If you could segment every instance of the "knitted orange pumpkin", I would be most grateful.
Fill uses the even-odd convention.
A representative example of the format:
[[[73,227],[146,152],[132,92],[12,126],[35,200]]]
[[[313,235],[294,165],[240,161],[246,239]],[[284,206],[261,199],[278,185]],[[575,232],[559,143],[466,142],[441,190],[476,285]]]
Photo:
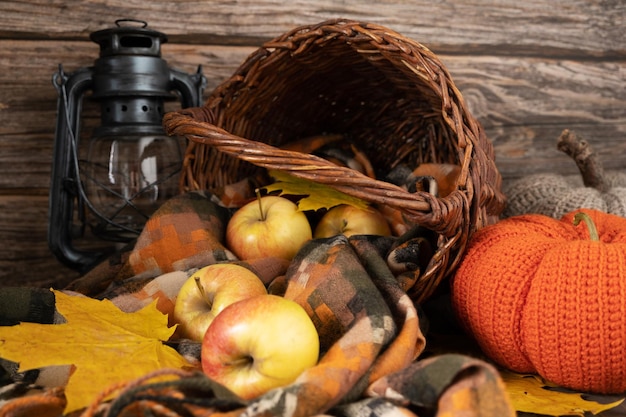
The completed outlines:
[[[504,367],[523,373],[537,373],[546,379],[564,387],[585,392],[618,393],[626,391],[626,218],[590,209],[582,209],[567,214],[559,220],[544,215],[532,214],[514,216],[482,229],[473,235],[460,266],[452,281],[452,302],[459,321],[478,342],[485,354]],[[584,212],[591,221],[590,226],[573,220],[578,212]],[[593,238],[594,223],[599,238]]]

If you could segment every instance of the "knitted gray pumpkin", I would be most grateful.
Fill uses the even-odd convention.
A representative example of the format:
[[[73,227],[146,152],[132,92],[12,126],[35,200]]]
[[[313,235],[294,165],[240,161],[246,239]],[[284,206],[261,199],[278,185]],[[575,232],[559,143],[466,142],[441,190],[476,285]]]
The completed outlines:
[[[507,198],[507,206],[501,216],[506,217],[529,213],[538,213],[559,219],[566,213],[581,208],[588,208],[595,209],[621,216],[626,217],[626,172],[620,171],[604,171],[595,154],[591,150],[588,143],[573,133],[566,130],[561,135],[558,142],[558,149],[566,153],[574,159],[582,175],[571,175],[565,176],[552,173],[535,174],[503,184],[503,191]]]

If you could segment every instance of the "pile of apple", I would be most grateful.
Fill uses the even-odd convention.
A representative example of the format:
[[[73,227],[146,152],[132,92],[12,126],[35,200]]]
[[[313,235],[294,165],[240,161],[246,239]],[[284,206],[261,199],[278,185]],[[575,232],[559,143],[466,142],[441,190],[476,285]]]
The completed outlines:
[[[201,362],[203,372],[244,399],[252,399],[274,388],[290,384],[305,370],[317,364],[319,353],[319,338],[317,330],[304,308],[292,300],[268,293],[265,283],[249,269],[234,263],[221,263],[204,267],[191,276],[180,289],[175,304],[174,319],[182,336],[202,343]],[[339,234],[367,234],[390,235],[390,229],[384,217],[374,209],[363,210],[347,205],[333,207],[317,222],[314,232],[310,221],[294,202],[284,197],[267,195],[247,204],[233,213],[226,230],[226,246],[241,260],[275,257],[291,260],[305,243],[313,238],[330,237]]]

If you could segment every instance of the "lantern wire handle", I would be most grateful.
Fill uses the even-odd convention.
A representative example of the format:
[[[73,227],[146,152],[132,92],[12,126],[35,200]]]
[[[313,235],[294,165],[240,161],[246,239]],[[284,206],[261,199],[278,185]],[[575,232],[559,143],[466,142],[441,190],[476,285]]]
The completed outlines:
[[[72,145],[72,156],[74,155],[75,147],[74,143],[75,137],[68,111],[69,106],[69,102],[66,87],[68,81],[68,77],[64,72],[62,64],[59,64],[57,73],[53,74],[52,81],[55,88],[59,96],[61,97],[62,109],[65,120],[68,136]],[[83,230],[86,223],[82,199],[77,199],[79,207],[77,211],[81,225],[81,230]],[[76,180],[72,182],[75,186]],[[81,192],[77,188],[75,191]]]
[[[129,22],[142,24],[141,25],[142,28],[146,28],[148,25],[149,24],[145,21],[137,19],[127,18],[123,18],[121,19],[117,19],[115,22],[116,26],[120,27],[123,26],[119,23],[127,23]]]

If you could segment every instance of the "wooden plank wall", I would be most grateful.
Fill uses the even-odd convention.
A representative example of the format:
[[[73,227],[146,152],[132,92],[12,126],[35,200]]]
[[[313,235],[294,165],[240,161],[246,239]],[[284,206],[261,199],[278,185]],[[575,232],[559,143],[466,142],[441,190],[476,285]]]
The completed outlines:
[[[0,285],[63,286],[78,274],[62,266],[49,252],[46,239],[49,179],[52,157],[57,95],[50,81],[60,62],[68,72],[93,64],[99,49],[88,37],[91,32],[111,27],[117,18],[133,18],[147,21],[151,28],[166,33],[170,41],[163,46],[163,56],[171,66],[192,73],[201,64],[208,79],[207,92],[229,76],[248,54],[263,42],[296,26],[342,17],[382,24],[431,48],[447,66],[475,116],[481,121],[495,147],[497,163],[505,181],[536,171],[577,172],[573,163],[555,149],[555,140],[564,128],[574,129],[586,136],[601,156],[608,169],[624,168],[626,145],[626,2],[619,0],[504,0],[496,2],[479,0],[443,1],[302,0],[166,1],[98,0],[5,0],[0,3],[0,213]]]

